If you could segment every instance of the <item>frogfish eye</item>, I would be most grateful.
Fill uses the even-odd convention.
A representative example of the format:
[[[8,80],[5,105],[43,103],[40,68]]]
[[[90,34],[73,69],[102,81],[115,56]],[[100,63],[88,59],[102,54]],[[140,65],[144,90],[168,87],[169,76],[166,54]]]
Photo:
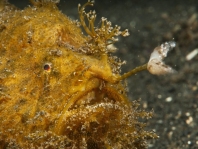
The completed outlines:
[[[51,70],[51,64],[47,63],[45,65],[44,63],[43,69],[48,72],[52,71]]]

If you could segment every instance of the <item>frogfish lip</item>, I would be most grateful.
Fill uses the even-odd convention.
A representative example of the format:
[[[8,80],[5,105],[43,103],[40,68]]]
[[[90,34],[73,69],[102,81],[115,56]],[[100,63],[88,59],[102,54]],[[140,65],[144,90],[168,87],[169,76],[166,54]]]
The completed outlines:
[[[105,127],[107,122],[108,123],[109,118],[116,118],[116,114],[118,111],[122,111],[123,106],[121,106],[124,102],[124,104],[128,103],[128,101],[123,95],[118,92],[116,88],[115,88],[110,85],[106,85],[105,87],[91,87],[85,91],[83,92],[79,92],[74,95],[70,98],[68,103],[65,106],[56,124],[55,125],[55,133],[61,135],[67,134],[72,130],[77,129],[81,129],[81,127],[89,127],[90,123],[97,123],[104,124]]]

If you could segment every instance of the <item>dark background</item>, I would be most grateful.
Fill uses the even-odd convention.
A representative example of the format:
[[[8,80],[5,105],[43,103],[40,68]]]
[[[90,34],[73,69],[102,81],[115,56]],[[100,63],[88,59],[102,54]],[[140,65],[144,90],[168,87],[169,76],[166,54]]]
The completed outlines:
[[[129,98],[132,100],[136,100],[141,99],[141,108],[154,111],[154,117],[148,121],[148,129],[152,129],[160,136],[158,140],[150,140],[148,148],[153,149],[198,149],[198,55],[188,62],[185,56],[198,47],[198,28],[197,17],[192,21],[190,21],[191,16],[197,16],[198,1],[194,0],[143,0],[95,0],[95,4],[93,8],[97,12],[98,20],[103,16],[107,18],[115,25],[120,25],[123,29],[128,28],[131,35],[125,38],[120,38],[120,42],[115,45],[119,48],[116,55],[122,59],[127,61],[127,64],[123,66],[122,73],[126,72],[135,67],[143,64],[147,62],[151,53],[155,47],[159,45],[165,41],[174,40],[177,42],[177,47],[169,53],[168,58],[166,58],[166,62],[177,70],[177,74],[162,76],[154,76],[145,71],[129,78],[128,81]],[[74,0],[70,1],[65,0],[61,0],[59,7],[63,12],[73,19],[78,19],[77,8],[78,3],[84,4],[87,0]],[[22,9],[29,4],[27,0],[21,0],[17,2],[14,0],[9,1]]]

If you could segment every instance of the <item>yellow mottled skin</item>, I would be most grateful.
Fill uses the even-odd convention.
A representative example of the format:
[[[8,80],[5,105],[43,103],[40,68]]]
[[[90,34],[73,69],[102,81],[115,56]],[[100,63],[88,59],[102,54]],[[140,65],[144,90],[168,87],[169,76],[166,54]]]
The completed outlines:
[[[138,121],[138,118],[151,116],[151,114],[143,111],[137,110],[138,104],[135,102],[130,103],[126,97],[125,88],[119,80],[120,76],[117,71],[113,72],[116,62],[113,58],[107,57],[108,52],[104,52],[106,43],[98,38],[83,35],[81,29],[77,26],[77,22],[73,21],[59,11],[55,4],[48,2],[39,5],[27,8],[24,10],[14,10],[10,9],[9,14],[3,10],[0,12],[1,16],[0,45],[0,148],[26,148],[35,147],[58,148],[134,148],[143,148],[146,146],[145,139],[156,136],[151,132],[143,131],[144,125]],[[104,50],[94,52],[94,48],[98,45],[97,43],[103,44]],[[95,32],[99,38],[100,33]],[[83,18],[81,13],[81,19]]]

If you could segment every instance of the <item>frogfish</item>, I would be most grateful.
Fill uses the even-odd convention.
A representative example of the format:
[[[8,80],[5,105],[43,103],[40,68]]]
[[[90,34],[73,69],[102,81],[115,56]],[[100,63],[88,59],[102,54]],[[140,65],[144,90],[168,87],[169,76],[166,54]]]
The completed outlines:
[[[147,65],[138,67],[130,72],[123,75],[120,72],[123,62],[112,53],[116,50],[112,45],[116,42],[118,36],[129,36],[128,30],[120,31],[120,27],[116,25],[113,28],[110,21],[103,17],[100,22],[99,26],[95,27],[96,11],[85,12],[85,8],[94,3],[90,0],[86,4],[78,6],[79,17],[79,21],[72,20],[58,9],[56,1],[44,0],[31,1],[31,5],[23,10],[17,8],[6,1],[0,1],[0,148],[22,149],[31,148],[41,148],[94,149],[109,149],[113,148],[120,149],[146,148],[148,139],[156,138],[158,136],[151,130],[145,130],[146,122],[139,119],[147,119],[152,117],[152,112],[148,112],[140,109],[138,101],[131,101],[127,96],[127,87],[124,79],[129,76],[142,70],[146,69]]]

